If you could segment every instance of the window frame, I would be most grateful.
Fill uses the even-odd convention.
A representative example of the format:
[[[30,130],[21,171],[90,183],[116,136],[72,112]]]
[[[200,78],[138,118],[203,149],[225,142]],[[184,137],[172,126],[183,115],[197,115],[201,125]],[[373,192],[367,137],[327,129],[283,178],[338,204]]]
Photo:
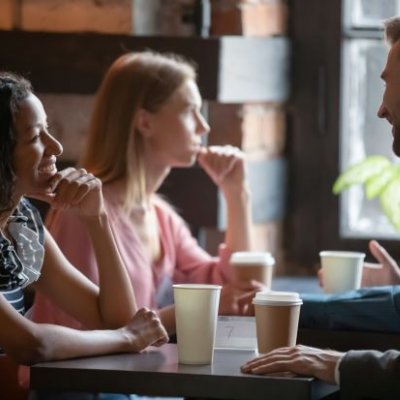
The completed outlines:
[[[284,246],[289,264],[309,268],[319,262],[319,250],[355,250],[368,252],[368,239],[340,238],[340,197],[332,194],[331,187],[340,170],[340,109],[342,48],[342,14],[343,0],[290,0],[290,37],[292,41],[292,89],[290,111],[288,117],[288,139],[287,152],[289,160],[289,192]],[[380,242],[395,258],[399,258],[400,244],[398,240],[381,240]]]

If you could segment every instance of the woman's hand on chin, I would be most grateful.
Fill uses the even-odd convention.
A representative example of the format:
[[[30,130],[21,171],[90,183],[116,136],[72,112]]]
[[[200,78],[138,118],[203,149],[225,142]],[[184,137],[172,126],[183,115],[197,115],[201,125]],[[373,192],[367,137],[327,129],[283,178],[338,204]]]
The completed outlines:
[[[81,217],[92,217],[104,214],[105,210],[102,193],[102,184],[100,180],[84,169],[78,169],[70,167],[58,172],[54,176],[49,184],[48,188],[42,192],[34,193],[29,193],[28,196],[49,203],[53,209],[57,209],[66,210],[75,214]]]
[[[234,190],[242,189],[245,183],[245,168],[244,155],[242,151],[236,147],[228,145],[224,146],[211,146],[206,148],[202,148],[198,155],[198,161],[200,165],[210,177],[217,186],[224,192]]]

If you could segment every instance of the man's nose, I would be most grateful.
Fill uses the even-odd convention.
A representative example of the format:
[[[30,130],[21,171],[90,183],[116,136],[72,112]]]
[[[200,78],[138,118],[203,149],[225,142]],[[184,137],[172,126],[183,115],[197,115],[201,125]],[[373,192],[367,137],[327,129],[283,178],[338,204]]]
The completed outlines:
[[[381,118],[385,118],[387,114],[386,108],[384,107],[383,103],[382,103],[379,108],[377,114],[378,117]]]

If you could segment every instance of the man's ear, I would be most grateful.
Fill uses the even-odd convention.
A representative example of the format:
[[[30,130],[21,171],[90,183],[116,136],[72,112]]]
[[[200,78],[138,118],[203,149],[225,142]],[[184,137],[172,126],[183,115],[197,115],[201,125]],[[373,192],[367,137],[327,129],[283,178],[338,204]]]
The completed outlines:
[[[135,127],[139,132],[142,135],[146,138],[150,137],[152,134],[152,114],[148,111],[142,108],[140,108],[137,112],[135,118]]]

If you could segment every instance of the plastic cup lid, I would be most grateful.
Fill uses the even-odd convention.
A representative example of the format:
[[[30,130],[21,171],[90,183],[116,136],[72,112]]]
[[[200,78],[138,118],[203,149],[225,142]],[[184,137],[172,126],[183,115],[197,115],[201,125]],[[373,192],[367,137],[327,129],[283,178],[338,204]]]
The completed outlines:
[[[351,258],[365,258],[366,254],[361,252],[343,251],[322,251],[319,253],[320,257],[332,257]]]
[[[231,264],[242,265],[263,264],[271,266],[275,265],[275,260],[271,253],[267,252],[236,252],[231,255],[230,262]]]
[[[262,304],[281,305],[295,305],[302,304],[302,301],[300,297],[299,293],[295,292],[270,291],[265,291],[263,292],[257,292],[253,300],[253,304],[259,304],[264,305]]]
[[[175,289],[180,289],[199,290],[218,290],[222,289],[222,286],[220,285],[206,284],[174,284],[173,287]]]

